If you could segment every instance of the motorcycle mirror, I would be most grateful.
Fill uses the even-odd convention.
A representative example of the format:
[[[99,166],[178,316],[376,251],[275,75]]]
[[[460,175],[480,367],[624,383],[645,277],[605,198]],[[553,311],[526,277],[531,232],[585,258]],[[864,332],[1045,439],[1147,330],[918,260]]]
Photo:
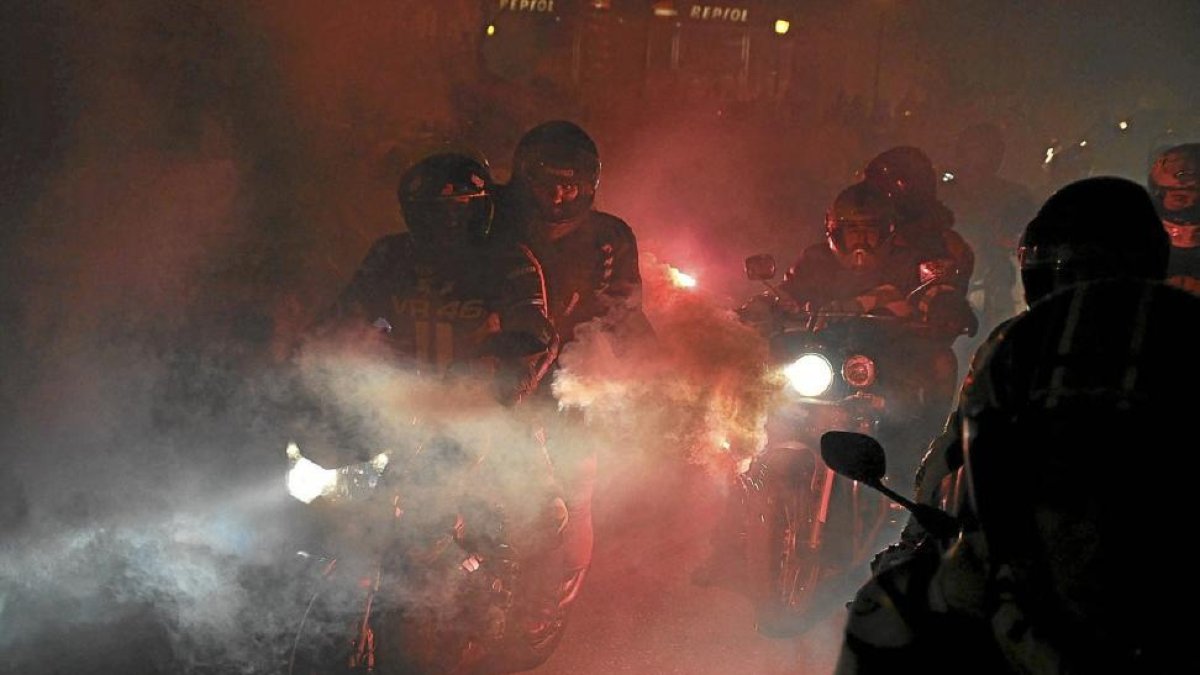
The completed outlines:
[[[748,279],[752,281],[767,281],[773,279],[776,274],[776,262],[772,255],[768,254],[756,254],[746,258],[744,264],[744,270]]]
[[[821,436],[820,442],[822,460],[835,472],[856,481],[875,486],[880,483],[886,472],[886,455],[884,450],[874,438],[860,433],[837,431],[828,431]]]
[[[882,483],[886,470],[886,453],[880,444],[870,436],[854,432],[828,431],[820,439],[822,460],[836,473],[874,488],[911,512],[924,528],[938,537],[947,538],[954,536],[960,526],[958,520],[947,513],[927,504],[916,503],[892,490]]]

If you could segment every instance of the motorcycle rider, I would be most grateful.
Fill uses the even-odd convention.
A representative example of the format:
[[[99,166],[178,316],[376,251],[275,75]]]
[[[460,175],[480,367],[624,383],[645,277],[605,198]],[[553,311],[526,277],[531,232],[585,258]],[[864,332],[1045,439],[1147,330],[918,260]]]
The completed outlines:
[[[564,347],[577,338],[577,327],[596,321],[603,332],[612,338],[615,352],[623,353],[641,340],[653,338],[653,331],[641,308],[641,283],[636,235],[622,219],[593,208],[602,172],[597,144],[580,126],[566,120],[545,121],[524,134],[514,150],[512,179],[505,189],[501,221],[507,237],[529,247],[542,263],[546,280],[549,315],[562,338]],[[569,518],[563,535],[569,573],[562,586],[562,605],[567,606],[576,598],[591,563],[593,545],[592,504],[598,457],[581,419],[572,414],[547,414],[547,445],[566,496]]]
[[[945,551],[928,539],[904,560],[880,568],[851,604],[838,674],[898,672],[1055,673],[1119,672],[1126,673],[1194,672],[1200,661],[1190,644],[1191,628],[1177,613],[1196,599],[1189,558],[1162,550],[1188,528],[1192,500],[1187,486],[1163,485],[1156,470],[1192,477],[1200,467],[1191,453],[1154,453],[1177,445],[1177,424],[1194,410],[1194,384],[1200,376],[1197,359],[1179,358],[1176,344],[1200,339],[1194,318],[1200,314],[1200,298],[1167,285],[1136,278],[1117,278],[1072,285],[1046,298],[1015,319],[976,367],[974,380],[959,409],[964,424],[962,494],[954,503],[962,530]],[[1148,471],[1131,473],[1130,461],[1149,463]]]
[[[1162,280],[1166,273],[1169,251],[1168,239],[1145,190],[1131,181],[1113,177],[1096,177],[1075,182],[1061,189],[1050,197],[1027,226],[1022,236],[1019,255],[1025,299],[1030,307],[1054,292],[1078,283],[1111,278]],[[916,478],[917,500],[934,505],[941,503],[948,487],[941,484],[961,466],[962,427],[957,412],[951,415],[942,434],[931,444]],[[1009,321],[997,327],[976,352],[971,363],[981,361],[1003,334]],[[961,401],[972,382],[971,366],[959,396]]]
[[[1194,293],[1200,293],[1200,143],[1187,143],[1168,148],[1157,155],[1150,170],[1148,186],[1171,243],[1171,255],[1168,273],[1170,283]]]
[[[842,190],[826,213],[824,240],[805,249],[783,278],[779,301],[782,309],[793,311],[803,308],[868,313],[886,313],[903,318],[911,316],[915,307],[907,301],[907,292],[920,285],[917,262],[906,249],[895,246],[895,213],[886,195],[867,183],[859,183]]]
[[[907,483],[924,448],[937,430],[951,404],[955,383],[955,358],[945,345],[946,333],[957,335],[973,317],[959,289],[937,278],[924,278],[919,258],[912,249],[895,245],[895,202],[869,182],[860,182],[841,191],[826,212],[824,241],[806,248],[778,288],[754,298],[738,311],[742,320],[771,335],[776,331],[776,323],[793,315],[807,316],[817,331],[834,330],[840,321],[853,332],[877,343],[878,356],[885,357],[887,411],[878,427],[897,451],[890,475]],[[753,529],[755,493],[790,488],[777,486],[796,464],[792,429],[783,437],[773,439],[745,473],[761,486],[750,490],[735,489],[713,534],[711,558],[694,573],[693,580],[702,585],[721,584],[748,591],[753,598],[759,590],[746,585],[744,534]],[[759,631],[779,636],[796,634],[805,618],[763,613],[759,618]],[[805,452],[800,460],[808,472],[815,468]]]
[[[495,398],[508,407],[531,397],[557,354],[558,336],[547,313],[545,284],[540,263],[527,247],[497,240],[492,234],[496,188],[486,162],[463,153],[447,152],[428,156],[405,172],[396,191],[408,231],[384,236],[374,243],[348,285],[312,330],[312,340],[367,349],[383,346],[383,355],[425,377],[491,381]],[[503,535],[534,543],[522,552],[524,566],[555,565],[560,536],[568,515],[544,447],[530,427],[526,443],[510,442],[487,449],[467,446],[431,426],[420,453],[408,461],[411,484],[429,487],[430,499],[403,495],[423,502],[426,512],[415,508],[412,518],[434,514],[430,522],[440,522],[442,501],[452,510],[462,508],[448,484],[464,476],[470,496],[494,495],[510,518]],[[483,647],[477,651],[514,668],[532,668],[549,654],[542,646],[546,616],[559,616],[555,591],[536,592],[525,585],[514,605],[522,620],[493,654]],[[403,636],[380,643],[390,667],[427,657],[421,649],[411,649]],[[306,455],[326,467],[342,466],[367,457],[346,457],[306,444]],[[378,448],[355,449],[373,454]]]
[[[1071,289],[1098,282],[1154,283],[1165,279],[1169,245],[1146,190],[1129,180],[1100,176],[1070,184],[1051,196],[1026,228],[1020,249],[1021,274],[1031,313],[1052,296],[1058,304],[1039,315],[1052,318],[1071,305],[1062,299]],[[849,616],[840,673],[873,672],[879,667],[874,658],[886,652],[902,657],[922,652],[908,619],[940,622],[926,595],[947,542],[936,539],[912,519],[900,542],[879,555],[872,565],[876,576],[862,588]],[[1012,326],[1023,319],[1024,313],[998,326],[975,354],[959,398],[960,403],[922,462],[916,481],[917,501],[940,508],[952,507],[962,492],[963,467],[970,442],[979,430],[970,426],[973,413],[999,399],[993,390],[1022,369],[1007,371],[994,369],[984,376],[994,353],[1003,345]],[[1122,314],[1114,307],[1114,323],[1128,325],[1136,315]],[[942,657],[931,653],[916,657],[928,667],[934,666]],[[1075,332],[1075,336],[1099,336],[1095,331]],[[958,622],[951,620],[943,628],[952,632]],[[1035,325],[1045,324],[1048,319],[1037,319]],[[1173,351],[1164,345],[1164,354]],[[1083,293],[1071,299],[1088,297]]]
[[[914,328],[922,338],[911,343],[919,349],[912,362],[921,362],[920,385],[927,393],[922,417],[929,417],[934,428],[916,436],[924,446],[951,405],[957,379],[957,361],[945,343],[964,332],[974,331],[975,319],[960,288],[951,280],[930,274],[916,250],[896,244],[896,203],[870,183],[862,182],[842,190],[826,214],[826,241],[809,247],[785,276],[780,286],[783,309],[793,311],[803,307],[915,318]],[[915,469],[915,460],[908,468]]]
[[[492,365],[481,361],[494,359],[499,366],[497,397],[509,404],[529,396],[537,387],[557,352],[558,338],[546,310],[546,294],[541,264],[527,247],[494,240],[492,236],[495,185],[485,162],[461,153],[438,153],[422,160],[405,172],[396,191],[408,231],[384,236],[374,243],[346,288],[318,322],[316,333],[360,329],[367,324],[387,334],[389,347],[437,374],[471,371]]]

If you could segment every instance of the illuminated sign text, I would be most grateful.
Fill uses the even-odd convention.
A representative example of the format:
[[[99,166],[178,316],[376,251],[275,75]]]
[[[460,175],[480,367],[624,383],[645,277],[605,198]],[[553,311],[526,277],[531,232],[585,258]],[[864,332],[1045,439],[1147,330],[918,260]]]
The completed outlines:
[[[499,0],[499,9],[516,12],[535,12],[550,13],[554,12],[555,0]]]
[[[690,9],[689,17],[694,20],[711,21],[726,21],[734,23],[746,23],[748,19],[748,9],[735,7],[723,6],[692,5]]]

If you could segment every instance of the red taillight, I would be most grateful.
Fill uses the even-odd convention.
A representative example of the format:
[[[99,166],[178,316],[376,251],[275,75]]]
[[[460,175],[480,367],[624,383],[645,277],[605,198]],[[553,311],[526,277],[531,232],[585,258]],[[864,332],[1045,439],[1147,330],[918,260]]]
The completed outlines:
[[[842,375],[846,382],[855,388],[865,388],[874,383],[876,376],[876,369],[874,361],[865,355],[855,355],[848,358],[844,363],[842,369]]]

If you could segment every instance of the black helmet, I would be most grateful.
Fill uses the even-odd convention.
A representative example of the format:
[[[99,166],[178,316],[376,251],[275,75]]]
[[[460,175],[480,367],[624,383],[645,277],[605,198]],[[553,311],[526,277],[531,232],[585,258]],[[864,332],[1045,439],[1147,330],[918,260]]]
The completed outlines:
[[[1189,143],[1168,148],[1157,155],[1150,170],[1148,186],[1155,205],[1174,246],[1189,248],[1200,246],[1200,191],[1200,143]]]
[[[885,194],[868,183],[860,182],[845,189],[837,196],[826,215],[826,238],[831,249],[841,264],[847,268],[856,270],[873,268],[879,263],[880,253],[889,242],[894,231],[894,214],[891,202]]]
[[[556,120],[541,124],[527,132],[518,142],[513,158],[513,182],[526,192],[526,197],[536,197],[540,191],[553,196],[558,189],[559,200],[548,198],[542,200],[534,199],[544,218],[552,223],[574,219],[591,209],[599,185],[601,165],[596,145],[589,135],[577,125],[568,121]],[[564,192],[568,193],[568,199],[560,200]]]
[[[1132,181],[1114,177],[1086,178],[1068,185],[1050,197],[1027,226],[1020,242],[1019,257],[1026,299],[1030,305],[1053,292],[1075,283],[1110,278],[1135,278],[1157,280],[1165,278],[1169,252],[1169,242],[1146,190]]]
[[[454,247],[486,239],[490,232],[494,213],[493,194],[494,184],[486,162],[460,153],[441,153],[426,158],[409,169],[399,183],[397,194],[407,226],[415,239],[425,244],[443,247]]]
[[[865,180],[889,196],[894,202],[898,213],[908,217],[914,217],[936,200],[936,177],[932,161],[924,152],[914,146],[898,146],[883,152],[870,161],[865,170]]]
[[[1013,322],[979,366],[963,395],[965,502],[963,506],[968,538],[981,536],[990,570],[1009,568],[1013,590],[1027,620],[1075,666],[1090,660],[1095,649],[1105,650],[1098,667],[1079,667],[1078,672],[1155,672],[1158,668],[1132,668],[1103,659],[1162,659],[1173,650],[1186,651],[1169,608],[1190,603],[1195,593],[1180,586],[1191,562],[1155,553],[1189,526],[1192,497],[1188,487],[1175,484],[1179,476],[1196,476],[1200,459],[1178,443],[1179,425],[1195,414],[1194,384],[1200,376],[1200,362],[1178,347],[1200,341],[1195,317],[1200,313],[1200,298],[1163,284],[1130,279],[1115,279],[1076,285],[1052,295]]]

